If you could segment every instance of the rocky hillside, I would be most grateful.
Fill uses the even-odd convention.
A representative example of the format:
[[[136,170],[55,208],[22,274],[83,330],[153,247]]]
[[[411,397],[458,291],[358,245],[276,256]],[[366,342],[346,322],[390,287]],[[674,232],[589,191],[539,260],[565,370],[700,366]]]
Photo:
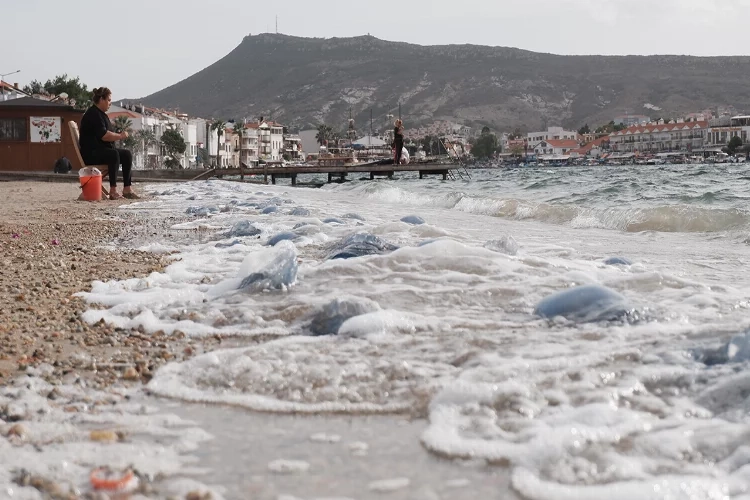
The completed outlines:
[[[732,105],[739,110],[750,110],[750,57],[632,56],[563,56],[506,48],[468,45],[425,46],[384,41],[370,36],[350,38],[313,39],[274,34],[248,36],[227,56],[189,78],[149,96],[131,101],[186,112],[192,115],[230,119],[268,117],[298,129],[325,123],[344,131],[350,108],[360,130],[369,131],[371,110],[375,129],[384,126],[387,113],[397,113],[400,102],[407,127],[440,119],[503,130],[519,127],[527,131],[548,125],[575,127],[605,123],[623,112],[668,117],[717,106]]]

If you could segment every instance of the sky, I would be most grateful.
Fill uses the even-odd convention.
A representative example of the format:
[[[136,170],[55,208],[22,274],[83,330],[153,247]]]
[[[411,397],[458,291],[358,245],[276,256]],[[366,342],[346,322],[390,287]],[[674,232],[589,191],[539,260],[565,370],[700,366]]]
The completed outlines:
[[[180,81],[217,61],[238,46],[245,36],[268,32],[277,32],[295,36],[327,38],[369,34],[382,39],[426,45],[463,44],[515,47],[532,51],[570,55],[590,54],[619,55],[684,54],[700,56],[748,55],[747,26],[750,21],[750,0],[374,0],[328,0],[320,2],[309,0],[242,0],[218,3],[205,0],[130,0],[126,2],[104,2],[100,0],[0,0],[0,74],[21,70],[2,79],[23,86],[33,80],[44,81],[62,73],[78,77],[91,88],[107,85],[113,92],[113,99],[144,97]]]

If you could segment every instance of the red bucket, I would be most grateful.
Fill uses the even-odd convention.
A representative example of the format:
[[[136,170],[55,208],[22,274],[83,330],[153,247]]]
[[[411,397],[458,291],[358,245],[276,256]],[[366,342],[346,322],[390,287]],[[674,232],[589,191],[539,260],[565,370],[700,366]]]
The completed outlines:
[[[100,201],[102,192],[102,174],[97,168],[84,167],[79,172],[79,178],[81,185],[83,201]]]

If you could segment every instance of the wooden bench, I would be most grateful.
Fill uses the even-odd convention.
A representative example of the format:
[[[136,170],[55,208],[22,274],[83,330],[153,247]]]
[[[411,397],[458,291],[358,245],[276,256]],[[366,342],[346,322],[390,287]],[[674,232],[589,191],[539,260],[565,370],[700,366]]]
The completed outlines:
[[[102,173],[102,180],[107,179],[109,172],[107,165],[86,165],[83,160],[80,150],[79,145],[80,136],[78,126],[76,122],[71,119],[68,124],[73,142],[76,155],[79,162],[80,168],[91,167],[99,169]],[[110,196],[108,191],[102,184],[102,192],[104,196]]]

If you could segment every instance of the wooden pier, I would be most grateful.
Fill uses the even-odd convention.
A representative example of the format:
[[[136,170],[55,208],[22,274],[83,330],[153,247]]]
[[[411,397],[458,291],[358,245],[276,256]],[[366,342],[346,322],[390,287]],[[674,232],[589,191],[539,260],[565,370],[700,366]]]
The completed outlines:
[[[395,172],[418,172],[420,179],[432,175],[442,176],[444,181],[453,176],[451,172],[463,167],[456,164],[424,163],[415,163],[404,165],[383,164],[375,163],[359,163],[337,164],[333,162],[326,161],[310,166],[269,166],[217,169],[200,176],[201,179],[217,176],[262,176],[267,184],[269,176],[272,184],[276,184],[277,179],[287,178],[291,179],[291,185],[297,185],[297,176],[309,174],[327,174],[329,184],[335,180],[339,182],[346,180],[347,175],[361,173],[369,174],[370,180],[380,177],[392,178]]]
[[[167,182],[201,180],[217,177],[237,177],[246,182],[271,183],[276,184],[277,179],[291,179],[291,185],[297,185],[297,176],[309,174],[327,174],[327,182],[344,182],[349,174],[369,174],[370,180],[380,177],[393,178],[394,174],[400,172],[417,172],[420,179],[433,175],[442,176],[443,180],[461,178],[468,174],[461,165],[449,163],[423,162],[404,165],[382,164],[378,162],[364,163],[338,163],[328,161],[309,166],[274,166],[264,165],[257,167],[228,168],[200,170],[196,169],[186,170],[181,169],[171,170],[132,170],[133,180],[139,182]],[[0,181],[17,180],[33,180],[59,182],[77,182],[78,178],[76,170],[66,174],[56,174],[52,172],[26,171],[0,171]],[[252,180],[245,177],[254,176]]]

